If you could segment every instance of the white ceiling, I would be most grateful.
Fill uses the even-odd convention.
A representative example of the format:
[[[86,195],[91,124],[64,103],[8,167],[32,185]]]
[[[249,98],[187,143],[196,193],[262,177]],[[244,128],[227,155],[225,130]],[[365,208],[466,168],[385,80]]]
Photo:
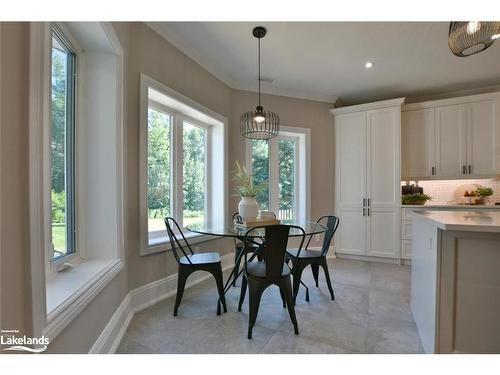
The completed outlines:
[[[274,79],[274,83],[263,83],[262,91],[267,93],[333,102],[338,98],[350,104],[402,96],[413,97],[424,97],[438,95],[448,92],[490,87],[500,84],[500,40],[493,44],[488,50],[466,58],[455,57],[449,50],[447,42],[449,22],[203,22],[159,22],[147,24],[170,42],[232,88],[257,91],[257,41],[252,35],[252,28],[261,24],[268,29],[268,35],[261,41],[262,61],[262,76]],[[367,60],[373,61],[374,65],[371,69],[365,69],[364,65]]]

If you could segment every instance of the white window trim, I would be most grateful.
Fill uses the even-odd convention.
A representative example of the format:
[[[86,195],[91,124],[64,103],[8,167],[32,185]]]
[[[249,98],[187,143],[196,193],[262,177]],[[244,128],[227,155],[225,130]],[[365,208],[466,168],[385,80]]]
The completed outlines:
[[[85,279],[77,280],[77,284],[71,285],[73,292],[51,311],[47,311],[47,288],[46,284],[48,273],[45,267],[49,261],[47,257],[47,248],[50,244],[50,223],[51,211],[47,191],[49,185],[48,163],[49,157],[47,144],[50,115],[49,101],[51,62],[51,23],[30,23],[30,62],[29,139],[30,221],[30,259],[33,333],[35,337],[46,336],[51,340],[59,334],[99,293],[124,267],[123,208],[123,118],[122,113],[123,91],[123,51],[118,39],[110,23],[100,23],[117,56],[117,101],[116,105],[117,137],[117,230],[118,252],[115,259],[109,259],[107,261],[85,262],[87,270]]]
[[[222,128],[223,144],[223,166],[222,171],[226,171],[228,164],[227,158],[228,120],[223,116],[146,75],[141,72],[140,95],[140,118],[139,177],[140,187],[139,191],[140,211],[140,245],[139,254],[142,256],[170,250],[170,242],[160,240],[156,243],[149,243],[148,236],[147,195],[147,142],[148,132],[147,114],[150,101],[148,93],[149,88],[164,94],[173,99],[213,119]],[[212,199],[206,194],[205,199],[207,216],[222,216],[226,225],[227,219],[227,173],[223,172],[219,182],[220,189],[210,188],[214,193],[216,189],[222,197],[220,201],[220,214],[215,213]],[[194,118],[184,113],[154,101],[156,106],[160,105],[166,112],[174,115],[174,121],[181,121],[185,120],[195,125],[213,130],[212,125]],[[207,186],[213,186],[215,182],[213,175],[212,163],[214,159],[213,150],[213,131],[208,131],[207,136],[207,150],[206,173]],[[172,169],[173,181],[179,185],[172,190],[172,202],[182,202],[182,197],[176,196],[176,192],[182,194],[182,167],[182,163],[172,163]],[[195,244],[216,239],[218,237],[187,232],[183,234],[190,240],[190,244]],[[174,131],[172,135],[172,141],[182,145],[182,132]],[[183,217],[182,205],[173,204],[174,217]],[[182,147],[171,147],[177,149],[177,158],[182,161]],[[182,124],[176,124],[177,130],[182,128]],[[167,233],[160,230],[158,234],[166,234]],[[171,156],[171,162],[175,159]]]
[[[289,126],[280,126],[280,133],[278,138],[292,140],[300,147],[296,148],[297,161],[295,171],[297,177],[295,182],[295,186],[298,197],[297,216],[297,220],[312,220],[311,216],[310,193],[310,168],[311,152],[310,148],[311,128],[305,128]],[[270,175],[269,179],[270,183],[270,203],[270,210],[276,209],[278,202],[274,202],[272,196],[279,196],[276,193],[278,177],[270,166],[269,171]],[[245,153],[247,170],[252,174],[252,149],[251,140],[247,139],[245,143]],[[271,148],[277,148],[276,142],[271,142],[269,149],[269,158],[277,158],[278,153],[275,150],[271,151]],[[277,162],[277,160],[270,160],[270,165]]]

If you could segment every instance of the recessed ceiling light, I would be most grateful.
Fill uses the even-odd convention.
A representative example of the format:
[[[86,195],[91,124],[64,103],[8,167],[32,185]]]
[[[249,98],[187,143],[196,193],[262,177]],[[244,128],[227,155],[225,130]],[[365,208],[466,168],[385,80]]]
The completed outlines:
[[[370,61],[367,61],[365,64],[365,68],[371,68],[373,65],[374,64]]]
[[[492,41],[493,40],[499,39],[500,37],[500,33],[498,33],[491,36]]]

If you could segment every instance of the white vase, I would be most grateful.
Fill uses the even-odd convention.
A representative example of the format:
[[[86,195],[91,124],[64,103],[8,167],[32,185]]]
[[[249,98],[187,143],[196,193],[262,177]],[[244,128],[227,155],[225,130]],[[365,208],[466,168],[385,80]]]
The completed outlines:
[[[254,220],[257,218],[259,207],[259,205],[254,197],[242,197],[238,205],[238,211],[243,220]]]

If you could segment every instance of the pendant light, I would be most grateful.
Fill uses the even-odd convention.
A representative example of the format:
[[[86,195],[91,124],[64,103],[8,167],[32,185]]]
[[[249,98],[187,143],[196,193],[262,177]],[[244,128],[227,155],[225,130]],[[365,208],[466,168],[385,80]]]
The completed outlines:
[[[496,39],[500,38],[500,22],[470,21],[468,22],[451,22],[449,29],[448,45],[453,54],[460,57],[466,57],[485,50],[486,49],[491,46]]]
[[[258,105],[255,110],[253,110],[243,113],[240,118],[240,129],[241,135],[249,139],[258,139],[265,140],[270,139],[278,135],[279,131],[279,116],[275,113],[271,111],[265,111],[261,103],[261,86],[260,63],[260,41],[266,35],[267,31],[264,27],[259,26],[253,29],[253,36],[258,39]]]

